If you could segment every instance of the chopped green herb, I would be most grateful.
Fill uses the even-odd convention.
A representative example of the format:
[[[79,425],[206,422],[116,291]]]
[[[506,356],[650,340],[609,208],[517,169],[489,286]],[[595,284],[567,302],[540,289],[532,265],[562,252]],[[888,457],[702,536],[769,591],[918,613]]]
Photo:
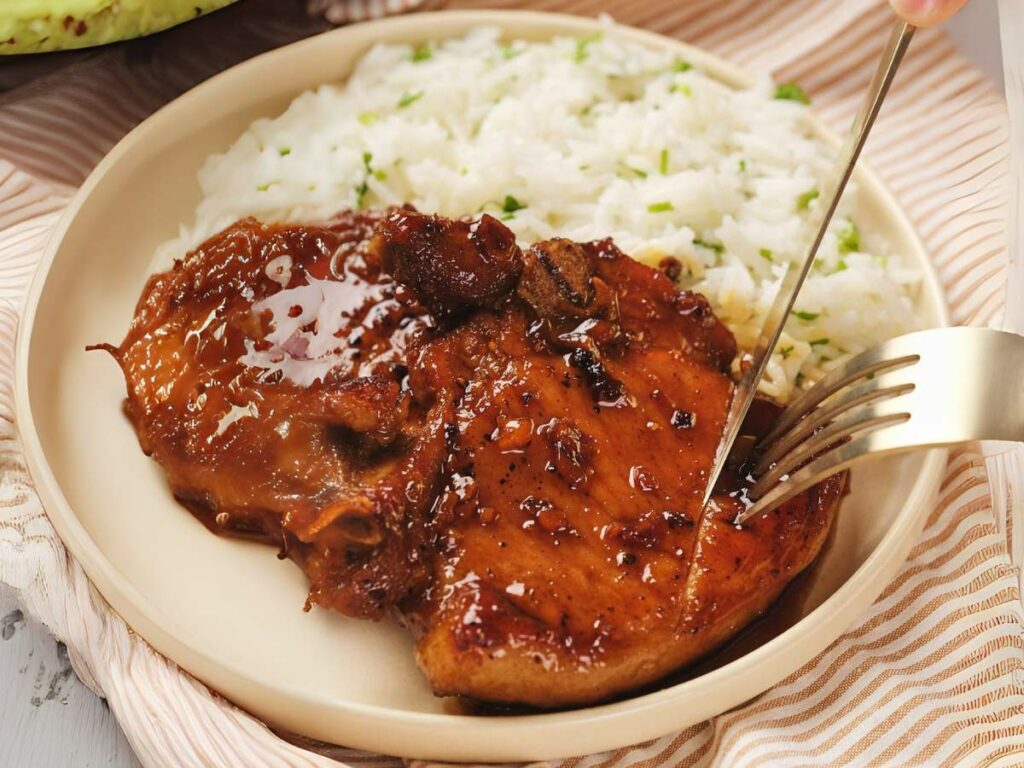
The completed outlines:
[[[578,63],[585,61],[589,54],[588,48],[594,43],[603,39],[604,32],[595,32],[576,39],[573,60]]]
[[[777,85],[774,94],[774,99],[796,101],[803,104],[810,104],[810,100],[807,94],[798,84],[792,82],[788,82]]]
[[[517,49],[511,44],[502,44],[500,47],[504,59],[509,60],[523,53],[524,49]]]
[[[837,264],[835,272],[839,272],[847,270],[848,266],[845,260],[840,259]]]
[[[745,159],[740,159],[738,163],[738,167],[740,172],[745,172],[747,167],[747,164]]]
[[[859,252],[861,247],[860,236],[859,230],[854,222],[850,221],[848,226],[841,231],[838,236],[838,246],[840,253]]]
[[[770,249],[764,248],[759,249],[759,255],[764,259],[769,262],[773,262],[773,253]]]
[[[718,254],[723,253],[725,249],[723,244],[718,243],[711,243],[699,238],[694,238],[693,243],[694,245],[706,248],[711,250]]]
[[[869,381],[870,381],[875,379],[876,375],[873,371],[864,378]]]
[[[363,180],[355,189],[357,196],[357,207],[362,209],[366,196],[369,191],[369,177],[375,173],[372,167],[372,161],[373,157],[372,152],[364,151],[362,157],[365,173]]]
[[[673,63],[672,69],[673,72],[685,72],[690,70],[693,68],[692,64],[684,60],[678,60]]]
[[[266,183],[258,184],[256,187],[257,191],[264,192],[268,190],[275,182],[268,182]]]
[[[670,158],[668,149],[662,149],[659,156],[659,172],[663,175],[667,175],[669,168],[669,162]]]
[[[651,213],[658,213],[675,211],[674,206],[670,201],[663,201],[648,205],[647,210]]]
[[[432,51],[428,44],[423,43],[415,48],[414,49],[411,56],[411,61],[415,63],[429,60],[432,56]]]
[[[797,203],[797,209],[802,211],[809,209],[811,202],[818,198],[821,193],[817,190],[810,190],[798,196]]]
[[[783,359],[784,360],[788,359],[789,355],[794,351],[794,346],[787,346],[779,349],[779,351]]]
[[[816,346],[820,346],[829,344],[830,342],[829,338],[824,337],[818,339],[812,340],[808,343],[813,347]]]
[[[688,84],[682,83],[684,84],[674,84],[670,86],[669,91],[674,93],[675,92],[681,93],[685,96],[692,97],[693,94],[691,86]]]
[[[502,204],[502,211],[506,214],[513,214],[517,211],[527,208],[528,206],[510,195],[506,195]]]
[[[366,127],[377,121],[379,117],[376,112],[367,111],[359,114],[357,120]]]
[[[388,176],[387,172],[383,170],[373,170],[373,174],[376,179],[383,182],[387,180]]]
[[[279,155],[283,157],[290,155],[292,151],[290,147],[283,147],[279,149]]]
[[[646,179],[648,177],[648,173],[641,169],[635,167],[629,166],[624,166],[625,169],[629,171],[633,174],[642,179]]]
[[[397,108],[406,108],[423,97],[424,93],[422,90],[414,93],[405,92],[397,103]]]
[[[803,311],[793,311],[792,314],[798,318],[805,321],[812,321],[816,319],[820,316],[820,313]]]

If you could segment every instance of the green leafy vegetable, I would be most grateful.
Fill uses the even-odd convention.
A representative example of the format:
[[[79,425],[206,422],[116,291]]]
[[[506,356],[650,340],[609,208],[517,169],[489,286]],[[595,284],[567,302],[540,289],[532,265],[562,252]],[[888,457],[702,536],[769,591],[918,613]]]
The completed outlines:
[[[774,94],[774,99],[796,101],[803,104],[810,104],[810,99],[804,90],[797,84],[792,82],[788,82],[777,85]]]
[[[647,210],[651,213],[658,213],[674,211],[674,205],[669,201],[663,201],[648,205]]]
[[[290,155],[292,151],[290,147],[283,147],[279,149],[279,155],[283,157]]]
[[[759,255],[764,259],[769,262],[773,262],[773,253],[770,249],[764,248],[759,249]]]
[[[414,48],[411,57],[412,62],[416,63],[428,60],[432,57],[433,53],[429,45],[424,43]]]
[[[808,343],[813,347],[816,346],[820,346],[829,344],[830,342],[829,338],[824,337],[818,339],[812,340]]]
[[[678,60],[673,63],[672,70],[674,72],[684,72],[689,71],[694,68],[691,63],[687,61],[683,60]]]

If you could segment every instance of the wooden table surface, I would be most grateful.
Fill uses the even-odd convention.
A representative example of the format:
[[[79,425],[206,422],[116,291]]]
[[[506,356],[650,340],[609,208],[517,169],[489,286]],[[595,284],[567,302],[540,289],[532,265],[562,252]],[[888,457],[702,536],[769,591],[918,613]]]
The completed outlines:
[[[15,768],[138,768],[139,763],[104,701],[96,696],[78,680],[70,666],[65,649],[45,629],[24,615],[10,591],[0,585],[0,766]],[[996,9],[996,4],[990,0],[976,0],[950,24],[950,33],[965,52],[998,83],[1002,82]]]

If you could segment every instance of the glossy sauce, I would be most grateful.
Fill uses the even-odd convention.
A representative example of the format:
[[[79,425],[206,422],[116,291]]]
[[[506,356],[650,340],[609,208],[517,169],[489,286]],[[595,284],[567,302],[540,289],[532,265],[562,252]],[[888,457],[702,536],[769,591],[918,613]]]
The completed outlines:
[[[310,603],[373,619],[397,607],[418,639],[418,660],[437,692],[549,707],[596,700],[642,686],[716,648],[760,614],[817,552],[829,526],[845,478],[830,480],[740,530],[730,524],[743,494],[740,473],[725,476],[708,515],[701,512],[701,497],[732,393],[729,371],[736,344],[701,296],[679,291],[667,275],[630,260],[608,240],[584,245],[553,239],[521,252],[507,228],[492,218],[461,222],[396,210],[343,216],[325,226],[266,226],[247,219],[225,230],[146,286],[127,339],[113,352],[128,380],[127,409],[145,450],[164,467],[175,495],[213,530],[272,541],[303,567],[311,580]]]

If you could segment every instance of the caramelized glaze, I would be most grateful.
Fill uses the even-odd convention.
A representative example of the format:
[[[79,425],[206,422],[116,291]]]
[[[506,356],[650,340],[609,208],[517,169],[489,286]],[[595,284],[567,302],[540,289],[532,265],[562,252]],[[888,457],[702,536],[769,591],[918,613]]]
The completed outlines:
[[[163,465],[175,495],[214,531],[274,541],[307,572],[311,582],[309,603],[372,619],[397,606],[417,637],[417,659],[438,693],[550,707],[592,701],[643,686],[717,647],[766,609],[788,582],[814,558],[828,529],[846,478],[831,479],[742,529],[730,524],[744,495],[739,472],[726,476],[703,516],[700,500],[733,392],[729,371],[736,343],[700,295],[679,291],[669,277],[629,259],[609,241],[581,244],[555,239],[520,251],[510,231],[494,218],[455,222],[399,210],[344,215],[324,226],[268,226],[249,219],[229,227],[147,284],[125,342],[112,351],[129,382],[126,407],[144,450]]]

